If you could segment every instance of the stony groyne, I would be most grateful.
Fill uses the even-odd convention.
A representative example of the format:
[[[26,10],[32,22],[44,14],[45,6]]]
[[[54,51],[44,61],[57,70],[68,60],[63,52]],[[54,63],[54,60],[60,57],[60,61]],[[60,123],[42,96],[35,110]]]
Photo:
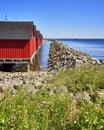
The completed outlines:
[[[48,62],[48,68],[50,71],[55,70],[57,70],[61,68],[72,67],[80,66],[84,65],[93,64],[93,65],[97,64],[101,64],[102,63],[98,60],[90,57],[89,55],[85,54],[73,49],[74,48],[70,48],[70,47],[65,45],[59,41],[53,41],[50,46],[50,50]]]

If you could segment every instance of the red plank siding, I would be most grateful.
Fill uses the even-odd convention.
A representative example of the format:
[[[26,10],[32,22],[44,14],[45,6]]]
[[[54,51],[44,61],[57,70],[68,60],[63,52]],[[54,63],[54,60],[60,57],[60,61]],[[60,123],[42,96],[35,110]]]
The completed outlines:
[[[32,34],[32,39],[30,40],[0,40],[0,58],[31,58],[31,56],[35,53],[36,49],[36,40],[34,36]]]

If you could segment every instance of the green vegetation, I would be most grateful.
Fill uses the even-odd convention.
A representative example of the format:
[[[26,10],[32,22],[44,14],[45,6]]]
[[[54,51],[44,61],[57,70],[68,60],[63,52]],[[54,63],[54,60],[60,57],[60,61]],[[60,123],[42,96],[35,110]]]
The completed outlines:
[[[104,66],[87,66],[89,67],[73,68],[69,68],[62,70],[61,70],[54,75],[53,79],[51,79],[47,85],[39,89],[39,91],[35,94],[31,94],[25,89],[21,88],[17,91],[10,90],[6,90],[3,94],[0,95],[0,130],[104,130],[104,98],[102,97],[98,97],[96,93],[100,90],[104,90]],[[91,97],[90,101],[85,100],[81,100],[75,101],[73,97],[77,93],[84,92],[82,91],[86,91]],[[59,93],[50,94],[49,90],[55,87],[57,88],[61,86],[66,86],[68,90],[68,92],[62,95]]]
[[[56,76],[53,79],[51,83],[54,86],[58,86],[63,85],[67,86],[67,87],[69,91],[70,92],[74,93],[84,91],[93,92],[99,89],[104,89],[104,66],[96,66],[98,65],[94,66],[90,65],[88,66],[73,68],[63,69],[57,73],[56,72]]]

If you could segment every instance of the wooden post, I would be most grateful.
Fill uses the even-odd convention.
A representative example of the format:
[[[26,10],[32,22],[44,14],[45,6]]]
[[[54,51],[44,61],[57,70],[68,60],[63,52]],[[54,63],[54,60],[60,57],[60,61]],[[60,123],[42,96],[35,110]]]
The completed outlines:
[[[29,73],[30,69],[30,63],[31,62],[27,63],[26,67],[26,71],[28,71]]]

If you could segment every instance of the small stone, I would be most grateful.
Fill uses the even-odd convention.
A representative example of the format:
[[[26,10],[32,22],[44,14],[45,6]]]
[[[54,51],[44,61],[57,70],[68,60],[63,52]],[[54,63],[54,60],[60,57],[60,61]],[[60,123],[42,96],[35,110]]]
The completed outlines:
[[[13,87],[14,89],[18,90],[21,86],[23,84],[19,83],[15,83]]]
[[[80,92],[75,94],[74,97],[74,99],[78,101],[81,100],[85,100],[90,101],[90,97],[88,93],[85,91],[84,92]]]
[[[101,64],[104,64],[104,60],[99,60]]]
[[[36,81],[34,86],[36,89],[41,87],[42,86],[42,82],[38,81]]]
[[[0,86],[0,93],[3,93],[4,90],[3,87]]]
[[[57,87],[55,91],[55,93],[61,93],[59,94],[63,93],[66,94],[68,91],[66,86],[59,86],[61,87]]]
[[[97,93],[96,92],[97,97],[102,98],[104,98],[104,90],[103,89],[99,89]]]

